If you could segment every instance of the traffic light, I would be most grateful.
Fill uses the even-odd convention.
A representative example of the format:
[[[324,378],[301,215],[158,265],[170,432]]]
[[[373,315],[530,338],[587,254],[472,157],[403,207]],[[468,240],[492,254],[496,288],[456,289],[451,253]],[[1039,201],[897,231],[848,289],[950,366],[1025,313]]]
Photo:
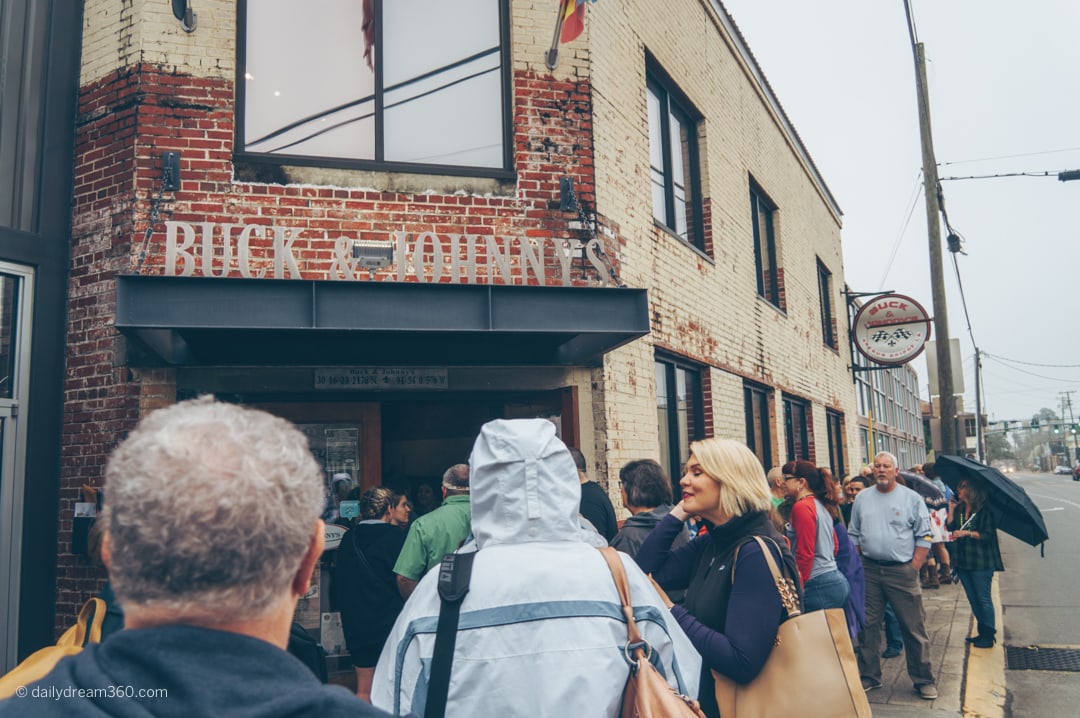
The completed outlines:
[[[1052,426],[1053,432],[1055,434],[1060,434],[1060,427],[1057,423]]]

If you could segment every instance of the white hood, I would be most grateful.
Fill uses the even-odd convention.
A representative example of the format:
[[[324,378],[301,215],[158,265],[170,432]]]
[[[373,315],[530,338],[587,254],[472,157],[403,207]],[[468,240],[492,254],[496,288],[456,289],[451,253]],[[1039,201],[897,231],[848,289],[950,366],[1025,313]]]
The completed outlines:
[[[493,420],[483,426],[470,455],[470,490],[473,534],[480,549],[493,545],[559,541],[583,542],[579,517],[580,497],[580,482],[574,462],[567,448],[556,435],[554,424],[546,419]]]
[[[473,563],[469,591],[462,602],[446,709],[447,716],[561,715],[612,718],[619,714],[621,694],[630,671],[623,652],[627,638],[626,620],[613,579],[601,553],[587,543],[578,519],[580,485],[575,465],[550,421],[531,420],[494,420],[483,427],[470,458],[472,526],[478,547]],[[396,621],[381,654],[372,685],[372,704],[394,713],[424,714],[440,610],[438,570],[432,569],[420,581]],[[626,570],[638,628],[654,650],[654,660],[670,685],[681,693],[697,696],[701,659],[640,568],[628,556],[620,555]]]

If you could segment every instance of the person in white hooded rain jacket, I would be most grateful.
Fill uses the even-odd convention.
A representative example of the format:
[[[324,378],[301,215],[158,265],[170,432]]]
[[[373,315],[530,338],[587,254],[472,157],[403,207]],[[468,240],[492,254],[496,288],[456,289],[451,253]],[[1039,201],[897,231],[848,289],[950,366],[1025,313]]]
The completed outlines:
[[[446,708],[446,716],[515,715],[617,716],[629,669],[623,650],[628,637],[617,590],[601,553],[585,541],[578,520],[580,485],[574,462],[551,422],[543,419],[492,420],[483,427],[470,456],[473,542],[460,551],[476,550],[469,591],[462,603]],[[371,697],[374,705],[394,712],[424,715],[431,662],[440,607],[437,568],[424,576],[398,618],[378,660]],[[654,651],[653,662],[677,692],[696,698],[701,659],[647,578],[630,558],[621,555],[629,581],[637,626]]]

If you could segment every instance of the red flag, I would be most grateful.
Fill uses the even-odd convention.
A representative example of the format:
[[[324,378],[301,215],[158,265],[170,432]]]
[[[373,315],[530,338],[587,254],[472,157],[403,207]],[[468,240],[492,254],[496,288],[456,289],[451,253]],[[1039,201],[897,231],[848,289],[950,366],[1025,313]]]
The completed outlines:
[[[562,5],[564,18],[560,40],[563,44],[573,41],[584,31],[585,7],[586,0],[562,0]]]

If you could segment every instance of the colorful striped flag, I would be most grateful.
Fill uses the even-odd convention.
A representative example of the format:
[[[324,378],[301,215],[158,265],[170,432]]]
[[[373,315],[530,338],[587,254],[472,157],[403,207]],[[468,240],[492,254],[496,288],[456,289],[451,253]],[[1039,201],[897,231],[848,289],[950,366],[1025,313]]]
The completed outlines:
[[[563,22],[560,43],[567,43],[572,41],[578,37],[584,30],[585,11],[585,4],[586,0],[561,0],[562,6]]]

